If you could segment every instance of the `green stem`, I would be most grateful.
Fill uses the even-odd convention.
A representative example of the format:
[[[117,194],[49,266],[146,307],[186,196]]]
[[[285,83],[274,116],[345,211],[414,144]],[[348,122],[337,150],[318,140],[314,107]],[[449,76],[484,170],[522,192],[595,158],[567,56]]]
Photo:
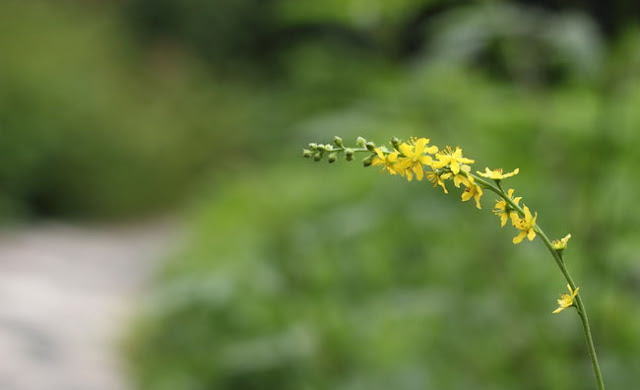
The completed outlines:
[[[579,293],[575,300],[577,311],[581,319],[585,335],[589,355],[591,359],[596,380],[599,390],[605,389],[600,367],[598,361],[591,331],[585,306]],[[569,273],[563,260],[562,256],[558,251],[554,249],[552,243],[542,229],[536,224],[533,229],[540,237],[552,255],[570,287],[574,292],[577,287]],[[473,174],[469,174],[477,182],[487,189],[495,193],[503,199],[515,210],[522,216],[525,211],[509,197],[499,185],[495,185]]]

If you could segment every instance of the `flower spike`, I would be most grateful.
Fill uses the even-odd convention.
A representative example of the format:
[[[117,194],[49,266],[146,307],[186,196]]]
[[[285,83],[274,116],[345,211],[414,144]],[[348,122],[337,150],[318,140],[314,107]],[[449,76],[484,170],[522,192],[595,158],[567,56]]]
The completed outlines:
[[[532,242],[538,235],[549,250],[568,283],[569,294],[562,294],[553,313],[558,313],[574,305],[582,321],[590,356],[599,390],[605,390],[597,358],[585,307],[578,294],[579,288],[573,289],[574,283],[566,267],[562,254],[572,234],[560,239],[551,241],[540,227],[536,224],[538,213],[532,214],[530,207],[520,205],[522,197],[514,197],[514,189],[504,190],[500,181],[519,174],[519,167],[505,174],[501,168],[493,169],[485,168],[484,172],[476,171],[472,173],[471,165],[476,161],[463,156],[461,147],[440,149],[434,145],[429,145],[430,139],[421,137],[414,137],[405,142],[395,137],[391,139],[389,146],[378,146],[362,137],[358,137],[354,146],[346,146],[341,137],[335,137],[332,144],[311,143],[303,151],[303,156],[311,160],[320,161],[326,156],[329,162],[337,161],[337,157],[342,153],[347,161],[353,161],[357,153],[364,153],[363,166],[378,166],[381,172],[404,177],[409,181],[421,181],[426,177],[434,188],[440,186],[445,194],[449,193],[445,181],[450,180],[457,189],[464,185],[461,200],[465,202],[474,199],[477,209],[481,208],[480,200],[485,190],[491,191],[500,197],[496,202],[492,211],[499,218],[502,228],[510,218],[512,226],[519,232],[511,241],[515,244],[519,244],[526,238]]]

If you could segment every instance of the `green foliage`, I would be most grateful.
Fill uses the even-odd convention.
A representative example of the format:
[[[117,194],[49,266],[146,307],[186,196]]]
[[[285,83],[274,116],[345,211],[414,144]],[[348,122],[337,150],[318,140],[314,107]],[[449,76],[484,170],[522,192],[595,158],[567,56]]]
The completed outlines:
[[[254,1],[211,3],[203,10],[198,1],[180,2],[166,0],[151,8],[145,1],[133,1],[126,7],[139,28],[171,28],[167,36],[146,49],[131,44],[115,9],[107,6],[79,7],[42,2],[28,3],[11,1],[0,4],[0,55],[4,58],[0,73],[0,209],[18,214],[98,216],[119,216],[160,209],[178,200],[205,171],[223,171],[244,162],[269,158],[269,150],[302,129],[321,135],[331,120],[334,128],[349,132],[364,128],[373,133],[407,135],[423,125],[428,105],[433,127],[449,131],[463,125],[443,109],[450,99],[466,98],[483,105],[481,91],[474,91],[446,72],[424,72],[421,64],[447,58],[436,50],[416,59],[414,76],[405,76],[406,67],[392,55],[403,45],[401,33],[413,14],[436,3],[420,1],[405,1],[379,7],[365,25],[359,24],[359,2],[330,2],[314,5],[283,1],[263,4],[269,11],[256,12]],[[224,68],[245,61],[231,77],[207,73],[203,64],[185,53],[202,39],[221,52],[209,51],[210,60]],[[478,19],[478,10],[471,8],[443,17],[433,36],[434,47],[438,47],[468,20],[460,15]],[[577,36],[585,52],[598,53],[597,41],[578,27],[568,36]],[[283,77],[268,80],[247,77],[254,69],[267,69],[276,62]],[[270,56],[252,49],[263,37],[287,43],[272,47]],[[514,17],[497,35],[504,38],[519,19]],[[522,105],[529,117],[518,116],[525,127],[536,109]],[[302,15],[329,23],[305,31],[315,23]],[[523,58],[524,49],[510,52],[509,58]],[[479,35],[490,35],[491,23],[479,23],[487,28]],[[461,64],[443,62],[442,67],[457,67]],[[538,27],[537,19],[532,18],[530,31]],[[571,56],[574,66],[584,62]],[[478,110],[470,115],[487,115]],[[221,31],[207,29],[211,24]]]
[[[100,15],[95,10],[48,4],[43,2],[27,3],[9,1],[0,5],[0,178],[3,207],[14,212],[62,215],[117,216],[158,209],[179,199],[190,186],[198,170],[212,159],[213,145],[222,144],[230,147],[217,153],[221,160],[243,141],[246,105],[242,91],[230,91],[224,83],[216,83],[203,76],[197,64],[177,52],[159,49],[146,63],[139,60],[118,31],[118,26],[108,8]]]
[[[380,144],[391,137],[426,136],[439,145],[460,145],[481,171],[485,166],[522,169],[511,182],[553,239],[574,234],[566,255],[590,310],[605,379],[611,388],[632,388],[637,382],[640,316],[634,308],[640,275],[637,265],[638,187],[635,169],[639,162],[640,84],[637,74],[639,32],[631,30],[607,52],[592,24],[582,16],[540,13],[509,6],[455,8],[437,15],[426,31],[422,12],[438,7],[439,1],[378,2],[379,7],[363,10],[359,1],[298,2],[292,1],[156,2],[128,1],[128,14],[138,29],[162,36],[144,49],[132,43],[115,11],[107,5],[72,7],[67,3],[9,1],[0,3],[0,211],[34,208],[51,213],[111,215],[161,207],[180,197],[202,171],[214,170],[214,182],[193,207],[193,234],[156,280],[150,305],[138,322],[128,345],[132,371],[140,389],[490,389],[591,388],[591,373],[577,319],[568,312],[552,316],[556,298],[566,287],[540,242],[512,246],[513,232],[502,228],[490,211],[493,200],[485,196],[482,212],[424,183],[411,183],[343,162],[328,166],[309,163],[296,155],[310,141],[330,142],[336,133],[352,141],[360,134]],[[214,64],[214,73],[185,53],[194,48]],[[415,48],[409,62],[395,57],[406,46]],[[268,77],[275,63],[280,77]]]
[[[227,72],[242,72],[244,76],[260,74],[271,78],[280,65],[281,56],[299,44],[322,41],[356,50],[368,50],[386,47],[392,51],[402,44],[398,38],[399,32],[421,9],[437,2],[426,0],[398,0],[391,2],[380,1],[336,0],[317,2],[305,2],[286,0],[246,0],[224,1],[182,0],[133,0],[126,3],[125,14],[136,32],[147,42],[178,42],[209,61],[214,68]]]
[[[216,1],[190,0],[176,1],[172,0],[136,0],[127,3],[126,13],[132,21],[132,25],[146,41],[161,40],[174,41],[196,52],[221,66],[228,67],[242,65],[244,61],[260,61],[267,62],[262,56],[269,53],[269,43],[273,40],[270,36],[274,32],[275,24],[271,5],[272,1],[254,0]],[[243,71],[248,71],[249,67],[244,67]]]
[[[498,2],[489,5],[482,4],[454,9],[437,19],[430,31],[434,37],[430,45],[433,57],[441,61],[472,64],[479,62],[496,76],[507,77],[520,82],[537,83],[557,82],[559,80],[576,80],[593,79],[599,75],[603,64],[603,42],[595,21],[578,12],[553,13],[536,8]],[[484,56],[485,62],[479,61]]]
[[[359,64],[366,57],[351,57],[350,49],[321,42],[311,45],[293,45],[282,56],[282,65],[289,76],[286,83],[265,82],[260,84],[244,78],[217,77],[207,72],[202,63],[187,54],[183,48],[168,40],[147,48],[132,45],[117,17],[117,10],[107,6],[75,7],[44,2],[26,3],[11,1],[0,5],[0,137],[0,208],[3,214],[106,217],[123,216],[161,209],[182,198],[203,175],[264,158],[269,152],[265,145],[275,145],[290,134],[292,123],[324,109],[344,106],[367,94],[369,81],[389,72],[382,59],[374,57],[366,58],[370,66],[364,72]]]

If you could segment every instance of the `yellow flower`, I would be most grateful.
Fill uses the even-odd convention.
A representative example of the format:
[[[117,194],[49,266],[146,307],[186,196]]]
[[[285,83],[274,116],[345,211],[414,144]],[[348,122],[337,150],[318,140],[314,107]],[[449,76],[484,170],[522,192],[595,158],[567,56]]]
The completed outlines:
[[[561,299],[558,299],[557,302],[559,306],[556,310],[553,311],[554,314],[558,313],[574,305],[574,300],[578,293],[579,287],[574,290],[573,291],[571,287],[568,283],[567,286],[570,294],[561,294]]]
[[[462,201],[467,201],[473,198],[475,199],[476,207],[479,209],[481,209],[480,199],[483,193],[482,189],[476,184],[474,183],[470,183],[471,185],[466,188],[462,194]]]
[[[510,205],[508,209],[508,203],[503,199],[499,199],[501,200],[496,200],[496,204],[493,210],[492,210],[494,214],[500,217],[501,227],[504,227],[508,219],[511,214],[516,213],[510,207]],[[515,204],[519,204],[519,201],[523,198],[519,197],[513,198],[514,191],[513,189],[509,189],[507,194],[509,198],[513,200]]]
[[[385,171],[385,170],[394,175],[399,173],[398,172],[395,167],[399,153],[396,151],[387,154],[380,148],[376,148],[375,151],[377,156],[372,160],[372,165],[376,166],[378,165],[382,165],[382,169],[381,172]]]
[[[444,150],[436,154],[437,161],[433,163],[433,168],[436,169],[442,168],[448,165],[453,173],[457,175],[461,169],[461,164],[470,164],[475,162],[474,160],[466,158],[462,156],[462,149],[456,146],[455,152],[449,145]]]
[[[434,184],[434,188],[438,186],[439,185],[442,187],[445,194],[448,194],[448,191],[444,182],[441,177],[445,175],[440,175],[435,171],[430,171],[425,173],[428,180]]]
[[[554,240],[552,241],[552,245],[553,249],[557,251],[566,249],[567,245],[568,242],[571,237],[570,233],[563,238],[559,240]]]
[[[469,175],[471,167],[464,164],[460,166],[460,170],[458,174],[453,174],[452,172],[448,172],[442,175],[442,178],[445,179],[453,178],[454,186],[460,189],[460,184],[464,184],[466,188],[470,186],[474,181],[473,176]]]
[[[534,217],[526,205],[524,208],[524,218],[520,218],[516,213],[511,213],[512,222],[513,226],[520,230],[520,232],[517,236],[513,238],[513,243],[518,244],[526,237],[531,241],[535,238],[536,234],[534,230],[535,225],[537,217],[537,211]]]
[[[404,176],[405,175],[410,182],[413,178],[414,173],[418,181],[423,180],[424,174],[423,165],[430,165],[432,162],[432,158],[429,154],[437,152],[438,148],[435,146],[426,147],[430,140],[426,138],[419,138],[417,139],[412,139],[410,143],[402,143],[398,147],[402,155],[398,160],[396,170]]]
[[[477,171],[477,174],[481,176],[495,180],[500,180],[511,177],[518,174],[519,172],[519,168],[517,168],[513,171],[505,174],[501,173],[503,172],[501,168],[490,170],[487,166],[484,173]]]

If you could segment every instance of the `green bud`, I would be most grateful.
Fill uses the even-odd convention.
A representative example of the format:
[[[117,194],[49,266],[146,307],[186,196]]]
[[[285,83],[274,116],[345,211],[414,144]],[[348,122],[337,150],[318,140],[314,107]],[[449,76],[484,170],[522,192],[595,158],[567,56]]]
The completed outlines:
[[[362,137],[357,137],[356,144],[361,147],[364,148],[367,141]]]
[[[334,163],[337,159],[337,153],[331,153],[328,157],[328,162],[330,163]]]
[[[352,161],[354,158],[354,150],[350,148],[346,148],[348,149],[345,149],[345,157],[347,161]]]
[[[327,144],[325,145],[324,146],[326,151],[333,151],[334,149],[332,145],[331,144]]]
[[[337,136],[335,136],[333,140],[335,145],[340,148],[344,147],[343,141],[341,137]]]
[[[308,158],[310,158],[313,154],[313,152],[311,150],[305,149],[303,151],[303,157]]]
[[[372,152],[376,151],[375,150],[375,143],[371,142],[367,142],[365,145],[368,150]]]
[[[316,150],[322,152],[326,150],[326,149],[325,145],[321,144],[318,144],[316,148]]]
[[[317,150],[317,144],[315,143],[310,143],[309,145],[309,149],[313,151]]]
[[[394,149],[398,150],[401,143],[400,139],[396,138],[398,137],[393,137],[391,141],[392,145],[394,148]]]
[[[321,152],[316,152],[314,155],[314,161],[318,162],[319,161],[322,159],[323,153]]]
[[[372,165],[373,160],[374,156],[372,155],[369,156],[363,160],[363,163],[364,167],[368,167],[368,166]]]

